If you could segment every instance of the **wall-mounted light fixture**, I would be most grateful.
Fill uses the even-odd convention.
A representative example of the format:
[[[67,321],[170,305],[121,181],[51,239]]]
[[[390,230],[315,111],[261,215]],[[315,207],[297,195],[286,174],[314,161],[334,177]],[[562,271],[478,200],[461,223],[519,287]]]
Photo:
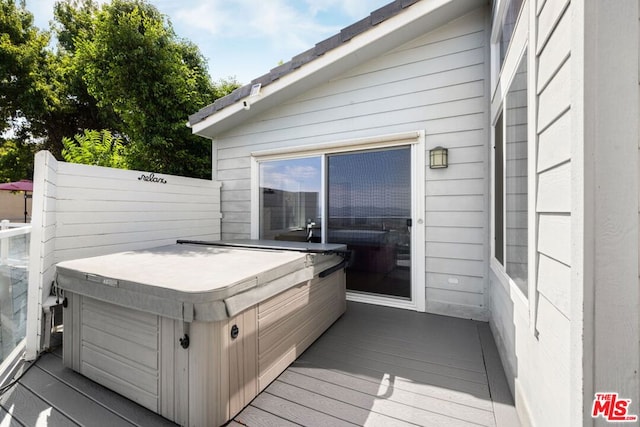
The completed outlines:
[[[430,161],[429,165],[431,169],[442,168],[448,168],[448,149],[439,146],[430,150]]]

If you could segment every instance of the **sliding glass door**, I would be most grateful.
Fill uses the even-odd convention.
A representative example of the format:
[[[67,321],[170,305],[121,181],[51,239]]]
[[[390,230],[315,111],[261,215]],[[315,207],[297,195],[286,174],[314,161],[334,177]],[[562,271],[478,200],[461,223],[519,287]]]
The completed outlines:
[[[351,291],[407,299],[411,299],[411,250],[410,246],[411,216],[411,151],[409,147],[396,148],[327,155],[327,241],[331,243],[345,243],[353,252],[353,261],[347,273],[347,288]]]
[[[410,145],[388,148],[323,154],[316,156],[270,160],[259,162],[259,238],[264,239],[337,243],[345,243],[354,255],[347,273],[347,289],[354,293],[412,302],[411,264],[412,188],[411,172],[412,168]]]

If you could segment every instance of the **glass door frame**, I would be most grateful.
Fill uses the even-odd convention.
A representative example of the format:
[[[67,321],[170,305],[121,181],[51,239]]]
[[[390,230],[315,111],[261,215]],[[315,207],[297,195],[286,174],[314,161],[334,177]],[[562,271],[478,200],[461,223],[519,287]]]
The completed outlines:
[[[326,178],[327,156],[333,154],[403,146],[411,146],[411,215],[413,225],[411,231],[411,300],[401,299],[371,294],[347,292],[347,300],[426,312],[426,295],[425,282],[426,278],[425,243],[425,191],[426,155],[424,130],[409,132],[302,146],[251,152],[251,239],[258,239],[260,234],[260,203],[259,192],[260,180],[259,171],[261,162],[317,156],[321,156],[321,200],[323,212],[321,230],[322,242],[327,241],[327,188]]]

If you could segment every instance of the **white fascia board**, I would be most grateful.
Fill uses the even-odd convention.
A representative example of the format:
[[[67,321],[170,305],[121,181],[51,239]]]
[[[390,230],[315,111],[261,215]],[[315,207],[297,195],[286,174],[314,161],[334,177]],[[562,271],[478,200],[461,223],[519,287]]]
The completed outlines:
[[[319,57],[303,65],[298,69],[263,87],[259,96],[244,98],[229,106],[192,125],[192,132],[203,137],[213,138],[278,104],[316,86],[343,72],[439,27],[480,7],[486,5],[486,0],[433,0],[416,2],[409,9],[390,18]],[[246,109],[241,101],[250,101],[250,110]]]

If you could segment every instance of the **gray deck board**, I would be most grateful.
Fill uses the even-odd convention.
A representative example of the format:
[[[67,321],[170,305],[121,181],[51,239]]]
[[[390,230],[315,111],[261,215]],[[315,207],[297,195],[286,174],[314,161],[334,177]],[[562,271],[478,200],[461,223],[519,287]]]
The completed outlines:
[[[418,413],[425,411],[468,421],[474,421],[483,425],[494,425],[493,414],[489,405],[482,409],[455,401],[436,398],[426,395],[404,390],[396,386],[395,381],[384,380],[379,383],[371,382],[330,370],[306,366],[294,365],[277,380],[284,382],[290,382],[322,394],[328,394],[364,408],[373,399],[379,399],[378,410],[385,414],[398,413],[403,413],[407,405],[412,410],[418,409]],[[291,375],[305,376],[309,379],[297,377],[291,378]],[[311,379],[317,380],[314,384]]]
[[[491,392],[492,402],[496,421],[499,426],[507,426],[516,424],[519,420],[514,408],[514,401],[505,376],[503,368],[500,361],[499,354],[488,324],[483,324],[478,327],[483,349],[487,373],[488,380]]]
[[[252,402],[252,406],[276,414],[285,420],[305,426],[318,426],[322,425],[340,427],[350,427],[358,424],[351,423],[301,404],[285,399],[267,392],[263,392]],[[261,424],[254,424],[257,426]]]
[[[78,426],[72,421],[56,409],[40,398],[37,394],[20,384],[16,384],[0,398],[0,403],[3,409],[9,413],[17,420],[25,426],[45,425],[66,427],[67,426]]]
[[[302,357],[306,360],[326,359],[334,361],[334,366],[340,366],[344,364],[359,365],[383,373],[432,385],[475,395],[488,400],[490,396],[488,386],[486,382],[473,382],[451,377],[438,373],[426,372],[422,370],[411,367],[402,366],[402,360],[398,359],[381,360],[383,357],[374,352],[349,352],[339,353],[330,348],[324,348],[319,346],[309,350],[308,354]]]
[[[235,418],[232,422],[237,421],[240,425],[247,426],[278,427],[298,427],[301,425],[284,419],[279,416],[263,410],[255,406],[251,405],[243,409]]]
[[[45,354],[39,361],[37,367],[71,388],[80,392],[85,396],[95,402],[99,402],[104,407],[117,414],[128,422],[134,425],[143,427],[168,426],[175,426],[175,424],[164,418],[144,408],[112,391],[107,389],[83,376],[78,374],[67,368],[63,367],[59,355],[55,354]]]
[[[394,425],[405,426],[483,426],[516,427],[519,423],[491,334],[486,323],[355,303],[349,303],[346,313],[259,396],[245,410],[245,414],[256,408],[250,421],[241,413],[236,419],[243,425],[262,426],[260,415],[269,414],[269,425],[277,425],[272,417],[307,426],[340,425],[388,426]]]
[[[347,312],[282,374],[232,420],[227,426],[276,427],[313,426],[482,426],[515,427],[519,425],[512,398],[489,327],[484,323],[349,302]],[[41,356],[33,368],[11,389],[0,398],[0,421],[12,426],[34,426],[39,419],[46,419],[50,426],[101,425],[126,426],[172,426],[171,422],[63,366],[60,350]]]
[[[476,351],[480,343],[476,328],[478,322],[429,314],[420,313],[383,307],[375,307],[382,314],[377,318],[376,312],[360,305],[350,304],[348,308],[354,307],[353,312],[347,312],[343,318],[349,320],[337,329],[351,336],[361,337],[363,336],[393,342],[401,342],[416,346],[436,355],[440,355],[456,359],[479,362],[482,356]]]
[[[372,337],[361,334],[355,338],[352,334],[347,334],[344,330],[329,330],[325,336],[327,340],[332,339],[345,341],[358,348],[365,348],[393,355],[399,355],[403,357],[446,366],[477,372],[484,372],[485,368],[482,359],[471,360],[453,356],[437,354],[433,349],[433,345],[411,341],[401,340],[390,337],[385,337],[382,339],[378,337]]]
[[[20,422],[13,416],[9,413],[1,406],[0,407],[0,426],[5,427],[22,427],[26,425]]]
[[[55,377],[48,374],[37,366],[32,369],[21,379],[20,383],[33,392],[38,394],[39,398],[43,400],[49,405],[56,408],[61,408],[61,412],[67,417],[80,425],[91,425],[97,427],[107,427],[115,425],[128,426],[133,426],[133,424],[127,422],[122,418],[62,382],[58,381]]]
[[[468,393],[463,392],[418,381],[414,379],[401,377],[380,371],[371,369],[360,364],[343,362],[339,363],[333,360],[318,358],[312,359],[307,356],[303,355],[304,359],[298,359],[293,366],[296,367],[303,366],[323,372],[333,371],[375,384],[377,386],[383,385],[388,383],[393,385],[393,390],[401,390],[445,401],[454,402],[484,410],[492,411],[492,403],[486,398],[480,398]]]
[[[466,415],[460,412],[445,414],[440,413],[441,407],[433,406],[430,411],[424,409],[423,397],[405,392],[393,399],[390,398],[398,392],[382,384],[376,394],[365,393],[361,391],[339,386],[325,380],[298,374],[292,371],[287,371],[279,377],[277,382],[271,387],[270,393],[286,384],[291,387],[295,387],[294,391],[301,389],[313,394],[336,400],[359,409],[363,415],[359,418],[366,421],[369,417],[369,412],[373,412],[384,417],[390,417],[405,422],[420,425],[466,425],[474,425],[495,426],[493,415],[490,411],[470,411]],[[378,397],[388,395],[384,398]]]
[[[1,407],[0,410],[0,425],[4,427],[26,427],[17,420],[3,409]]]
[[[310,390],[303,388],[305,384],[300,384],[300,380],[296,381],[292,381],[294,385],[279,380],[273,383],[269,388],[269,393],[298,404],[322,413],[356,425],[362,425],[375,419],[383,425],[405,427],[415,425],[392,416],[388,416],[378,411],[372,410],[372,399],[366,399],[367,403],[357,401],[357,397],[355,393],[351,393],[337,394],[332,396],[317,390]]]
[[[433,362],[426,357],[422,357],[418,354],[412,354],[409,351],[405,352],[402,347],[389,348],[382,345],[377,345],[373,344],[370,346],[361,345],[357,340],[352,340],[346,337],[339,339],[329,336],[325,337],[326,347],[336,352],[358,358],[370,358],[377,361],[385,363],[391,363],[404,368],[418,370],[423,372],[446,376],[471,382],[482,383],[486,383],[486,376],[484,371],[479,371],[456,367],[449,364]]]
[[[0,399],[0,407],[4,412],[0,412],[1,422],[5,421],[5,413],[11,414],[12,426],[33,426],[37,425],[60,426],[142,426],[175,426],[175,424],[78,374],[63,366],[59,352],[45,353],[20,379],[18,384],[7,391]]]

